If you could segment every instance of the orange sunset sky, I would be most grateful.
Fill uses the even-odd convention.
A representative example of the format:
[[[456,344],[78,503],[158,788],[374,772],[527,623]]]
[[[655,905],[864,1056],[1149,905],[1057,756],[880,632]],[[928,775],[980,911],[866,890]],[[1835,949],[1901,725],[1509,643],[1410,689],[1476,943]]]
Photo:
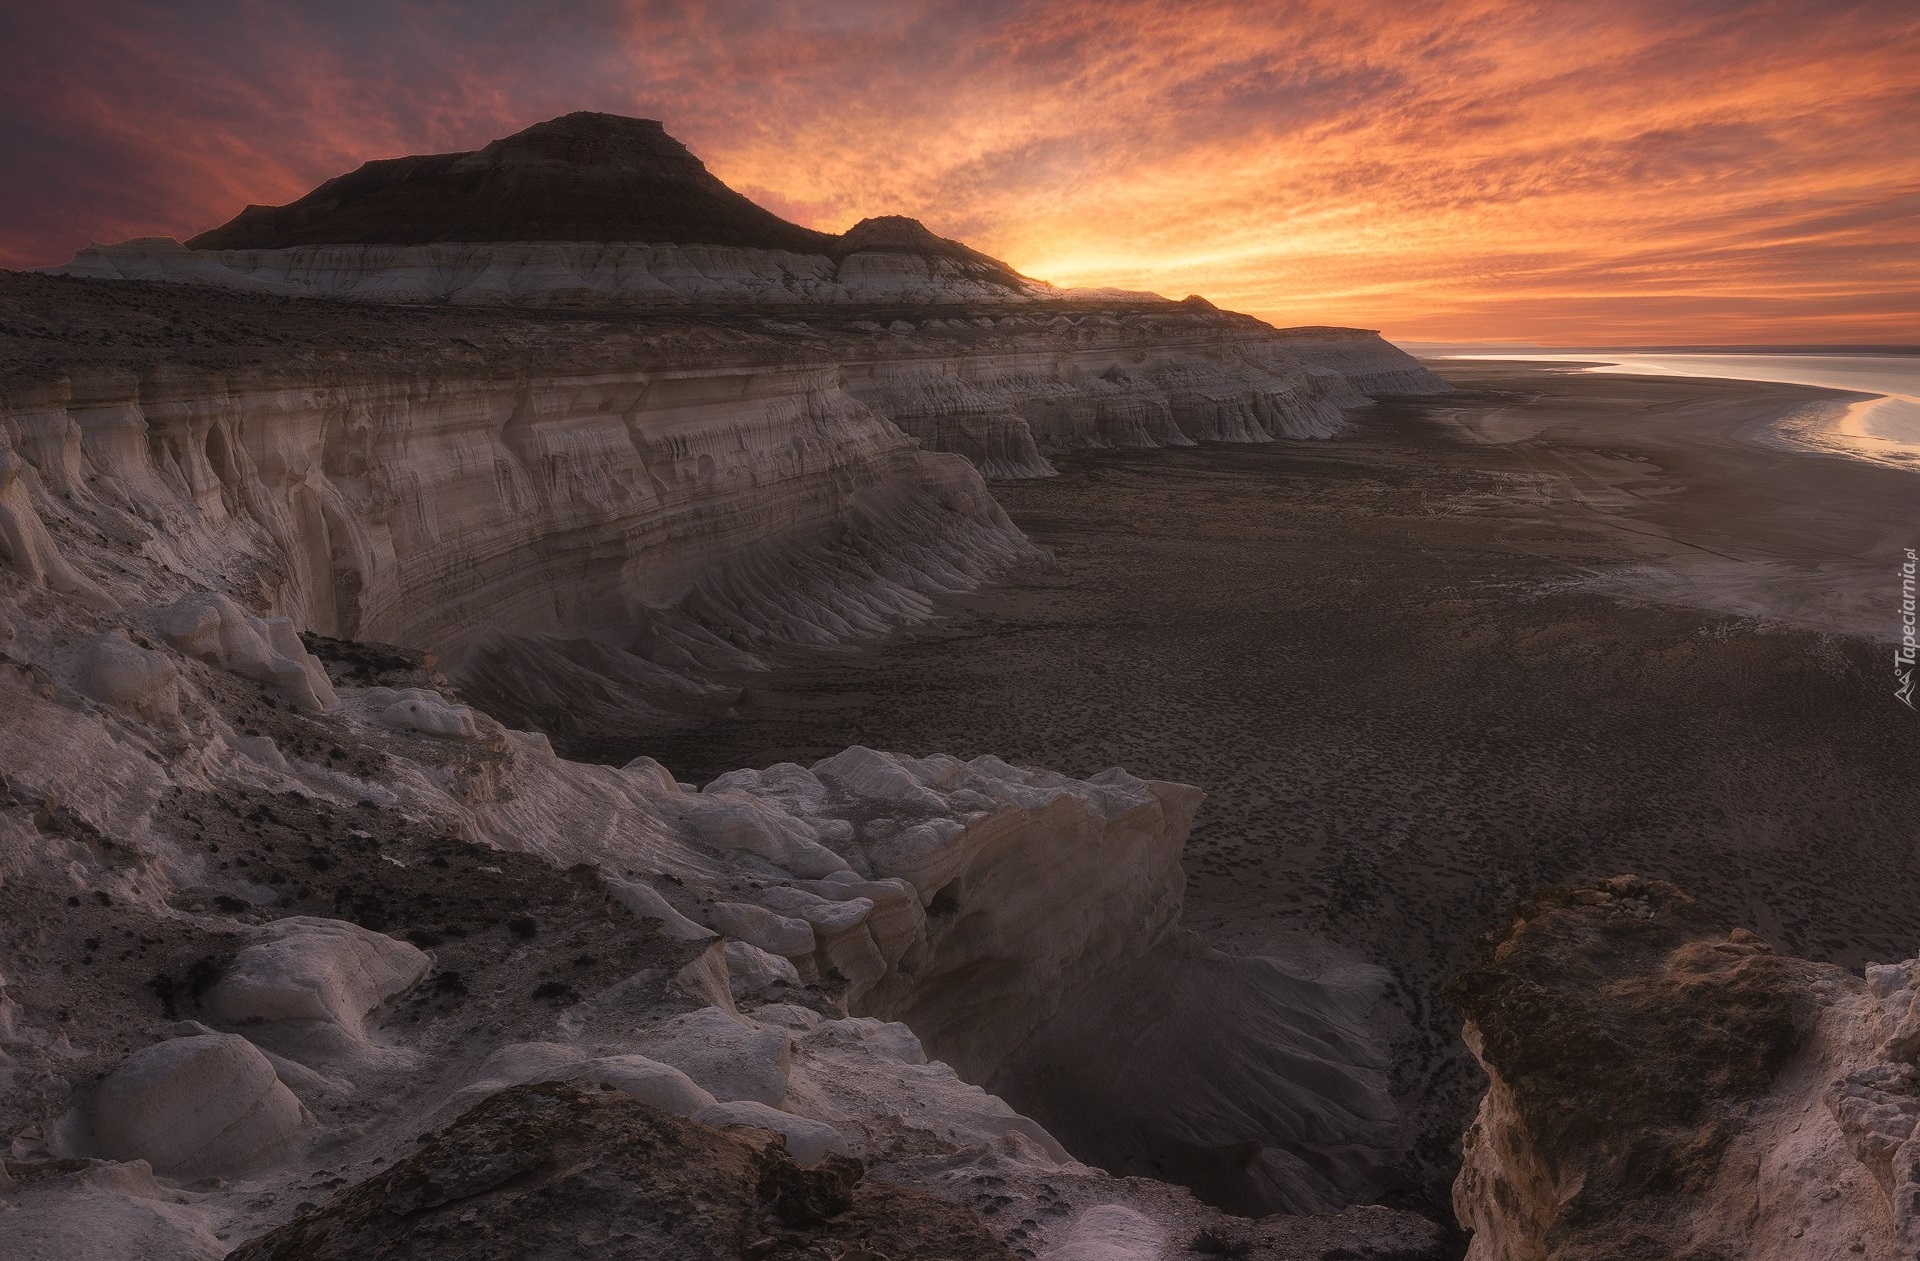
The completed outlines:
[[[907,213],[1050,281],[1194,292],[1283,324],[1352,323],[1411,340],[1523,340],[1559,344],[1920,342],[1920,4],[1822,2],[1432,3],[1038,2],[659,3],[646,0],[339,0],[335,3],[104,0],[83,5],[14,6],[0,20],[1,266],[60,262],[86,240],[195,233],[252,202],[281,203],[370,157],[471,148],[545,117],[580,108],[657,117],[733,186],[800,223],[836,231],[869,214]]]

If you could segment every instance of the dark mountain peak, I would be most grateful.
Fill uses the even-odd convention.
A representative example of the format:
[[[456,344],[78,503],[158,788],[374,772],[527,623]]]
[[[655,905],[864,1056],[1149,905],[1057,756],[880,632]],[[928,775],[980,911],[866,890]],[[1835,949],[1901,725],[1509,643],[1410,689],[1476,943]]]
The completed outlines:
[[[619,241],[719,245],[813,253],[830,252],[837,238],[786,221],[727,187],[657,121],[578,111],[527,128],[476,150],[371,161],[284,206],[250,206],[232,221],[186,242],[195,249],[267,249],[330,244],[414,245],[449,242]]]
[[[372,160],[283,206],[249,206],[232,221],[186,242],[193,249],[271,249],[318,245],[400,245],[566,241],[703,244],[823,254],[842,260],[854,254],[900,254],[943,258],[977,279],[1018,288],[1025,279],[1002,262],[933,232],[915,219],[897,215],[866,218],[838,238],[788,222],[726,186],[658,121],[583,110],[541,122],[472,151]]]

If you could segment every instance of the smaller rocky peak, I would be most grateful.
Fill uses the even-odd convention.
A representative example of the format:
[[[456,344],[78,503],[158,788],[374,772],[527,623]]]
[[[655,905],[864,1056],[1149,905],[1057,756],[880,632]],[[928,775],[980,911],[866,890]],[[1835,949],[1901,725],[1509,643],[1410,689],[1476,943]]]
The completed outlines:
[[[918,220],[907,216],[889,215],[865,218],[841,235],[840,240],[843,253],[852,253],[866,250],[928,254],[944,253],[956,249],[972,252],[959,242],[937,236]]]
[[[983,279],[1014,288],[1024,287],[1028,280],[1006,263],[967,246],[959,241],[938,236],[918,220],[907,216],[888,215],[865,218],[839,236],[832,254],[841,259],[860,253],[885,253],[944,258],[960,266],[962,270]]]

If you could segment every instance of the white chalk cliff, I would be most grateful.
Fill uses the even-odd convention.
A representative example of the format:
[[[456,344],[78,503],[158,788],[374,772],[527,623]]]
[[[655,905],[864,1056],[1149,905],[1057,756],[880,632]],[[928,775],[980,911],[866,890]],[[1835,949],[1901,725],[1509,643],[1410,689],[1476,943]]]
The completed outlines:
[[[776,1133],[803,1167],[854,1151],[885,1177],[983,1208],[1029,1256],[1158,1256],[1230,1221],[1172,1185],[1107,1176],[983,1085],[1103,1122],[1072,1137],[1130,1160],[1161,1149],[1217,1202],[1329,1215],[1374,1193],[1401,1143],[1367,984],[1301,979],[1269,961],[1229,958],[1182,934],[1180,850],[1202,793],[1113,770],[1085,781],[1000,762],[849,750],[815,765],[743,770],[696,788],[647,758],[620,768],[566,760],[535,730],[631,729],[661,708],[711,702],[726,674],[767,668],[777,651],[881,636],[1035,556],[982,477],[1046,475],[1049,456],[1087,448],[1329,437],[1370,394],[1437,387],[1411,359],[1362,330],[1282,331],[1190,301],[1060,295],[901,220],[822,239],[737,199],[656,127],[594,117],[535,128],[481,151],[373,164],[293,207],[251,210],[203,248],[116,246],[55,277],[0,277],[15,354],[0,386],[0,1124],[9,1143],[0,1228],[39,1256],[216,1257],[368,1175],[481,1100],[519,1082],[585,1081],[709,1126]],[[1378,1212],[1263,1224],[1264,1239],[1427,1249],[1435,1234],[1415,1217]],[[502,188],[559,188],[523,239],[447,237]],[[595,295],[606,311],[525,311]],[[686,313],[632,315],[667,292]]]

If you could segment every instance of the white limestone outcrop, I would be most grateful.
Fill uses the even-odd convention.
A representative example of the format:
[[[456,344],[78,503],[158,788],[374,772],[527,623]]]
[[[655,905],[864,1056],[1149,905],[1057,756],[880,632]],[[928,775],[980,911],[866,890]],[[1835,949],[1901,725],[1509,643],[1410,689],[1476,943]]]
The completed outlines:
[[[271,685],[306,712],[325,712],[339,703],[323,665],[304,649],[289,617],[261,618],[248,614],[230,598],[217,592],[199,592],[183,598],[159,612],[156,622],[161,635],[183,653],[224,670]]]
[[[1166,1236],[1162,1229],[1141,1214],[1122,1205],[1104,1205],[1086,1211],[1075,1221],[1071,1235],[1063,1246],[1045,1254],[1042,1261],[1157,1261],[1166,1256]]]
[[[719,1102],[694,1115],[692,1119],[717,1128],[744,1126],[767,1130],[779,1134],[796,1163],[804,1168],[816,1165],[829,1154],[848,1154],[851,1145],[834,1127],[753,1101]]]
[[[256,941],[239,952],[204,998],[204,1009],[219,1023],[242,1026],[284,1021],[307,1021],[330,1024],[356,1037],[364,1037],[364,1019],[382,1003],[419,981],[430,968],[428,957],[416,947],[344,921],[294,915],[260,927]]]
[[[124,629],[118,628],[91,638],[82,646],[79,670],[81,688],[91,697],[152,723],[169,723],[179,719],[179,683],[177,667],[164,654],[135,645]]]
[[[1361,396],[1445,394],[1451,392],[1451,387],[1408,355],[1377,336],[1355,336],[1355,329],[1290,329],[1286,345],[1290,351],[1329,376],[1329,387],[1336,392],[1345,390]]]
[[[564,1080],[583,1081],[615,1088],[642,1102],[682,1117],[697,1117],[717,1104],[716,1098],[679,1069],[639,1054],[622,1054],[586,1060],[566,1073]],[[531,1077],[524,1080],[538,1080],[542,1078]]]
[[[638,1033],[636,1044],[643,1054],[674,1066],[717,1099],[726,1102],[751,1102],[777,1109],[786,1098],[792,1040],[780,1029],[764,1027],[711,1006],[667,1021]]]
[[[979,1075],[1018,1065],[1021,1041],[1054,1036],[1067,1000],[1137,985],[1141,967],[1177,942],[1180,846],[1199,793],[1114,772],[1089,782],[983,759],[904,758],[857,748],[808,768],[789,765],[733,774],[696,791],[647,761],[625,768],[566,762],[543,741],[500,737],[452,745],[390,730],[356,686],[328,713],[275,709],[273,732],[292,750],[313,741],[385,759],[379,779],[350,777],[296,755],[271,771],[228,744],[221,679],[181,655],[182,717],[195,739],[138,723],[112,734],[89,703],[17,671],[0,671],[0,699],[18,719],[0,729],[9,792],[57,802],[122,840],[120,849],[79,849],[56,833],[14,831],[15,811],[0,809],[6,880],[114,891],[102,914],[137,914],[194,902],[186,922],[224,933],[233,959],[200,999],[202,1015],[246,1036],[255,1077],[297,1092],[318,1119],[297,1133],[364,1153],[391,1127],[409,1142],[508,1082],[583,1077],[680,1110],[774,1127],[803,1150],[874,1152],[876,1143],[991,1153],[1000,1177],[1094,1179],[1041,1123],[979,1087]],[[419,950],[351,925],[299,916],[241,929],[206,905],[216,895],[238,906],[270,905],[275,889],[203,848],[168,824],[167,802],[184,792],[197,815],[226,794],[260,786],[382,829],[371,845],[404,847],[425,836],[456,836],[605,879],[604,932],[673,944],[670,963],[591,994],[559,1016],[543,1042],[481,1022],[453,1043],[420,1039],[413,1017],[452,1002],[433,981],[406,990],[425,965]],[[728,903],[797,926],[779,957],[738,942],[702,946],[697,919]],[[688,1002],[693,965],[720,968],[698,1009],[635,1018],[634,995],[655,983]],[[548,951],[540,971],[516,974],[517,996],[579,952],[543,931],[506,958]],[[50,1066],[46,1045],[21,1040],[47,1014],[38,1006],[13,1017],[7,1053]],[[36,655],[71,631],[32,621],[11,651]],[[840,1018],[784,1003],[834,994],[857,1014]],[[237,1203],[212,1210],[216,1221],[260,1221]],[[807,844],[740,845],[743,831]],[[1144,1096],[1127,1093],[1106,1102],[1131,1114]],[[264,1170],[310,1168],[285,1155]]]
[[[187,1202],[175,1188],[156,1179],[145,1160],[122,1162],[76,1160],[63,1163],[53,1177],[0,1181],[0,1217],[10,1261],[90,1261],[95,1258],[136,1261],[220,1261],[230,1249],[214,1235],[216,1224],[210,1215]]]
[[[1248,442],[1331,437],[1343,427],[1342,409],[1367,403],[1371,395],[1448,392],[1449,387],[1399,349],[1364,330],[1277,331],[1255,320],[1169,305],[1127,313],[1015,314],[970,323],[937,317],[906,325],[848,366],[848,390],[933,449],[966,454],[988,477],[1041,477],[1054,472],[1047,456],[1088,449],[1181,446],[1203,441]]]
[[[471,707],[451,702],[433,689],[375,687],[368,690],[360,699],[380,725],[396,730],[411,731],[452,740],[477,740],[483,738],[483,728]]]

